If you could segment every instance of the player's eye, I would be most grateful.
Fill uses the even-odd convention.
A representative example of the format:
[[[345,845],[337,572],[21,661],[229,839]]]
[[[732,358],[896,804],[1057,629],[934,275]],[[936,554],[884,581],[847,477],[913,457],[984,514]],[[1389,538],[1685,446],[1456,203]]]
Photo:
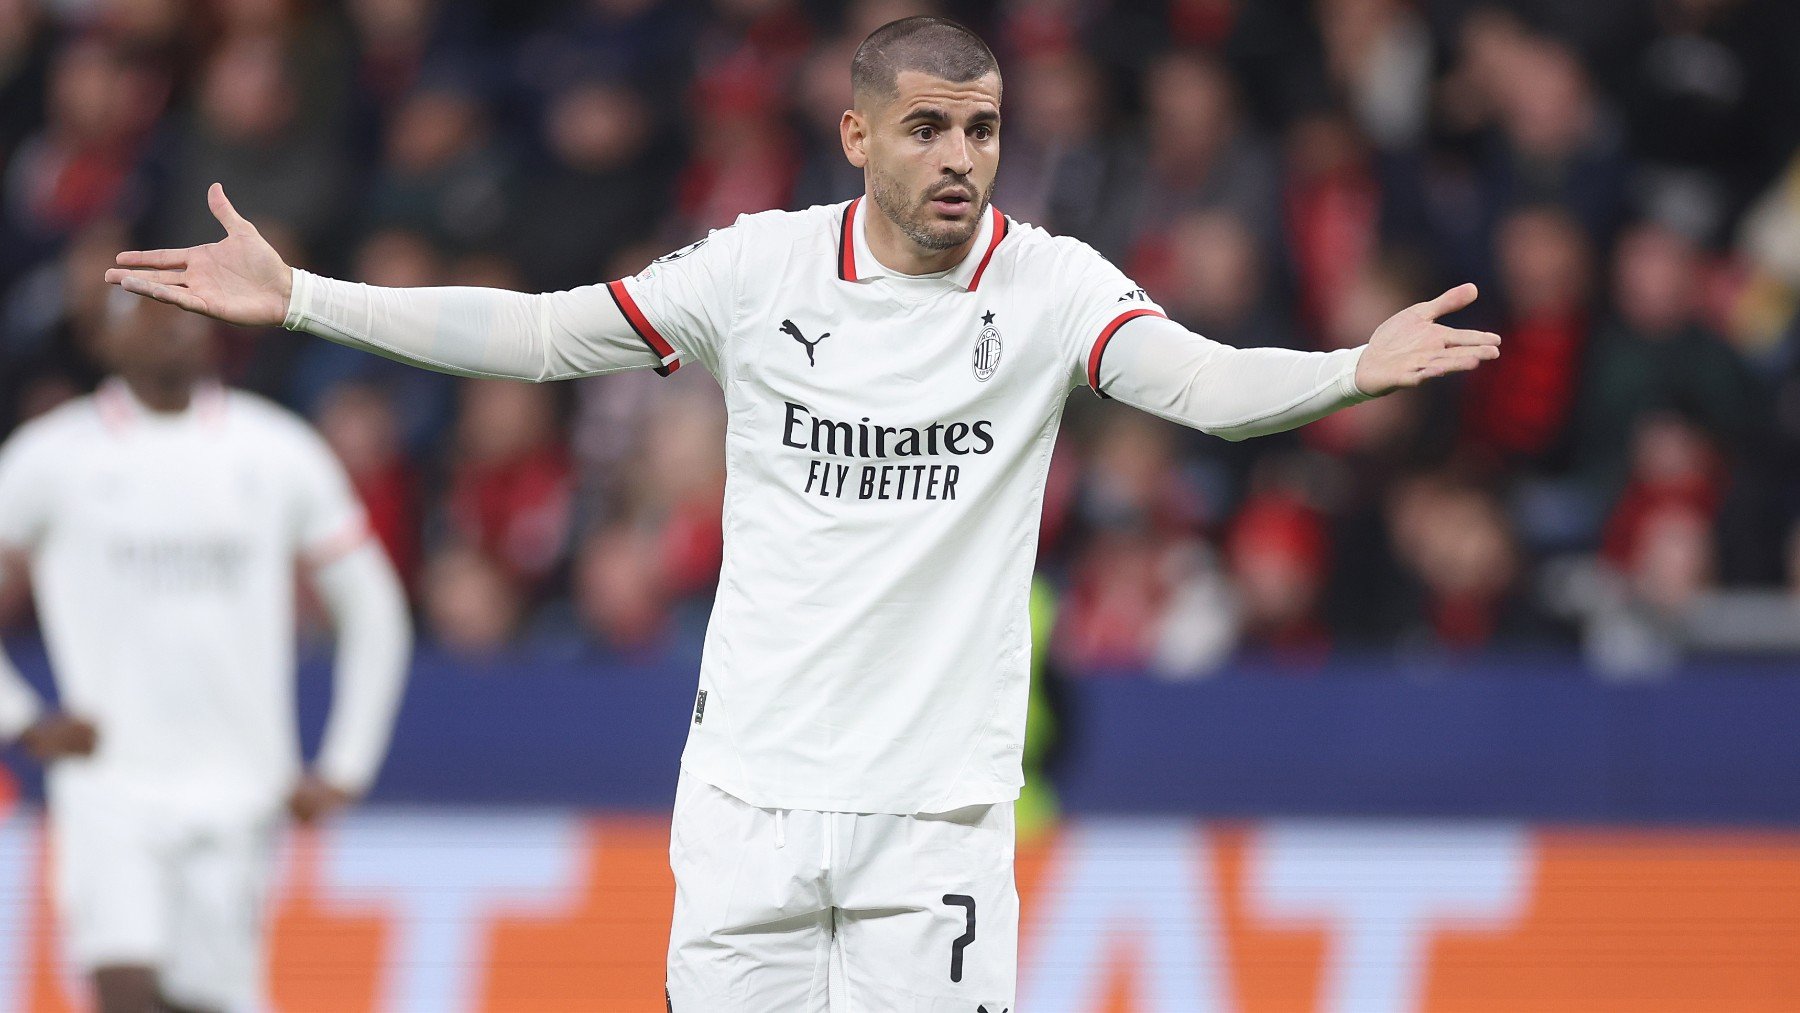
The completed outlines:
[[[913,136],[922,141],[930,141],[936,136],[936,132],[934,128],[929,126],[921,126],[913,130]]]
[[[974,128],[971,132],[975,139],[981,141],[985,141],[991,138],[992,134],[992,127],[985,125],[981,125]]]

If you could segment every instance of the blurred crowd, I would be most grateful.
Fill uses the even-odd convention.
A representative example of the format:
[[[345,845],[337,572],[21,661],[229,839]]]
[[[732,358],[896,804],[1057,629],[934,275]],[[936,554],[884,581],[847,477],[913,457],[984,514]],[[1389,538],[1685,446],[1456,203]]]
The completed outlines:
[[[1084,239],[1126,270],[1182,324],[1233,345],[1326,349],[1360,344],[1388,314],[1466,279],[1485,293],[1456,323],[1502,332],[1506,354],[1467,379],[1364,404],[1297,432],[1232,445],[1076,392],[1049,481],[1040,564],[1062,599],[1051,649],[1065,671],[1194,677],[1233,664],[1310,672],[1347,653],[1439,656],[1580,651],[1603,673],[1664,673],[1695,652],[1792,651],[1800,631],[1800,8],[1787,0],[1040,0],[931,4],[786,0],[0,0],[0,432],[94,385],[105,268],[119,249],[185,246],[218,238],[203,192],[216,179],[292,264],[382,285],[476,284],[540,292],[616,278],[748,211],[846,200],[863,186],[837,143],[852,50],[869,29],[906,13],[943,12],[976,26],[999,53],[1007,87],[998,205],[1012,217]],[[724,413],[717,387],[698,369],[542,386],[446,378],[283,332],[220,331],[223,376],[308,415],[341,455],[413,594],[426,636],[449,652],[574,651],[627,658],[696,651],[719,562]]]

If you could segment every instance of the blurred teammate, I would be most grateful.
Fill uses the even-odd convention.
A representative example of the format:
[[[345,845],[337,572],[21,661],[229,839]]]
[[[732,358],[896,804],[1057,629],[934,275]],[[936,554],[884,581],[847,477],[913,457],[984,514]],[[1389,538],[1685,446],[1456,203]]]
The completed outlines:
[[[1028,598],[1047,465],[1066,396],[1076,386],[1232,440],[1294,427],[1344,406],[1496,357],[1498,337],[1435,324],[1476,297],[1467,284],[1394,316],[1361,348],[1321,354],[1224,347],[1167,320],[1145,292],[1085,245],[1009,219],[989,204],[999,161],[1001,78],[992,54],[972,32],[940,18],[909,18],[881,27],[861,45],[852,65],[853,104],[839,124],[845,157],[864,172],[866,195],[845,204],[751,215],[621,281],[538,297],[492,290],[370,288],[291,270],[215,187],[208,197],[228,236],[208,247],[124,253],[107,279],[138,293],[237,323],[286,326],[450,373],[548,380],[700,361],[722,385],[729,413],[724,559],[675,804],[670,860],[678,883],[668,965],[669,1005],[678,1013],[823,1010],[830,964],[851,1009],[1005,1013],[1013,1007],[1017,925],[1011,801],[1019,794],[1030,654]]]
[[[0,451],[0,542],[29,567],[63,711],[49,714],[0,652],[0,739],[16,737],[47,766],[57,900],[70,958],[91,975],[105,1013],[261,1008],[265,894],[283,811],[311,822],[366,790],[384,753],[411,643],[403,593],[340,468],[320,439],[298,419],[269,403],[210,382],[210,323],[154,303],[130,299],[115,307],[106,339],[115,374],[97,391],[22,427]],[[338,627],[334,708],[316,768],[300,771],[293,697],[296,562],[308,573]]]

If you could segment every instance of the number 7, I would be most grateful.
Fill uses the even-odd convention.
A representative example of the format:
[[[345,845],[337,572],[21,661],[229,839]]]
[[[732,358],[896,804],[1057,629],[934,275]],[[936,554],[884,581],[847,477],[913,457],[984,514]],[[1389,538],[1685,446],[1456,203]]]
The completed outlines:
[[[953,983],[959,983],[962,979],[964,949],[976,939],[976,903],[973,897],[966,895],[947,894],[942,898],[945,905],[960,906],[966,908],[966,931],[953,941],[951,949],[950,978]]]

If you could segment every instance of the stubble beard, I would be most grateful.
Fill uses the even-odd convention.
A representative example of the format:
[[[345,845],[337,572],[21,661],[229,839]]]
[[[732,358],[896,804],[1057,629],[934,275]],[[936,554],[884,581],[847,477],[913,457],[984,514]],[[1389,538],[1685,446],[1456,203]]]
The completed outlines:
[[[935,219],[925,194],[915,202],[900,183],[883,174],[874,174],[872,196],[877,206],[908,239],[921,248],[936,251],[952,249],[970,241],[976,234],[991,202],[994,184],[979,193],[977,212],[964,223],[945,229],[932,227],[945,224]],[[964,182],[972,192],[977,189],[971,179]],[[925,193],[944,188],[941,182]]]

